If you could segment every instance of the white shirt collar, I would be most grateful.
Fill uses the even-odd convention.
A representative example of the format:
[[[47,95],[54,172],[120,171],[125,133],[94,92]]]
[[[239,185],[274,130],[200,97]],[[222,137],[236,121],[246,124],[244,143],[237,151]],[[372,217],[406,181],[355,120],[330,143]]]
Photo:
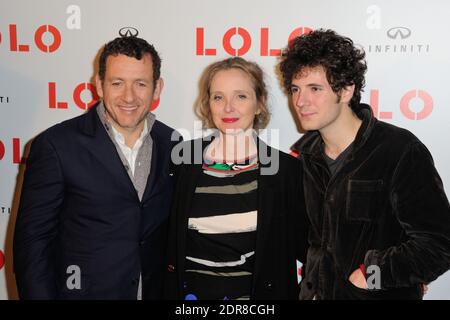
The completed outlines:
[[[147,120],[148,119],[144,120],[144,127],[139,137],[132,148],[129,149],[139,149],[142,144],[144,139],[148,132]],[[114,138],[121,146],[125,145],[126,146],[124,137],[112,124],[111,126]]]

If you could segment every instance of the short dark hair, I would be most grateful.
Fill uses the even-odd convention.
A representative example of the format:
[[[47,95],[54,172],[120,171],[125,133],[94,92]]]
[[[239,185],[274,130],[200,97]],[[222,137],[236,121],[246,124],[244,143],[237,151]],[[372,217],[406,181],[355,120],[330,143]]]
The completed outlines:
[[[307,34],[304,34],[294,39],[284,51],[281,60],[279,67],[282,74],[285,88],[290,94],[293,77],[300,73],[306,68],[323,67],[331,87],[335,93],[339,94],[340,90],[349,85],[355,85],[354,93],[349,105],[353,111],[357,112],[360,107],[361,93],[365,85],[365,73],[367,69],[364,50],[355,47],[353,42],[350,38],[344,37],[331,30],[318,29]]]
[[[106,70],[106,61],[108,56],[116,56],[120,54],[135,58],[140,61],[145,54],[150,54],[152,60],[153,70],[153,79],[155,83],[160,77],[161,60],[159,55],[154,46],[150,44],[145,40],[141,38],[131,36],[129,37],[118,37],[113,40],[109,42],[104,46],[99,59],[99,78],[103,81],[105,76]]]

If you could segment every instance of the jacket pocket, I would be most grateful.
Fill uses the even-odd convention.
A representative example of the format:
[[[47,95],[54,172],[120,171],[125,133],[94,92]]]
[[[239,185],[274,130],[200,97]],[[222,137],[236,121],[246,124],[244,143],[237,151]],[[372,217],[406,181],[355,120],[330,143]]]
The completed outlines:
[[[345,299],[358,300],[375,300],[382,299],[382,291],[380,290],[366,289],[360,288],[351,283],[349,279],[347,278],[348,279],[343,279],[344,288],[342,288],[346,291],[345,294]]]
[[[383,185],[383,180],[355,180],[349,179],[347,187],[346,212],[346,216],[348,220],[353,221],[371,222],[375,218],[376,214],[379,209],[379,198]]]

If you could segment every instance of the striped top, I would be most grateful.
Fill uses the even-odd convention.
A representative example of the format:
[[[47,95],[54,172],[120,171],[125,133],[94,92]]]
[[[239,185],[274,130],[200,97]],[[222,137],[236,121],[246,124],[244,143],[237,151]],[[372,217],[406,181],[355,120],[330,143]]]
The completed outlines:
[[[252,277],[255,255],[257,216],[257,188],[258,166],[257,157],[255,156],[242,165],[217,163],[211,165],[203,164],[203,170],[198,181],[189,215],[186,248],[185,274],[184,281],[184,295],[186,300],[208,299],[215,300],[242,299],[249,299],[252,285]]]

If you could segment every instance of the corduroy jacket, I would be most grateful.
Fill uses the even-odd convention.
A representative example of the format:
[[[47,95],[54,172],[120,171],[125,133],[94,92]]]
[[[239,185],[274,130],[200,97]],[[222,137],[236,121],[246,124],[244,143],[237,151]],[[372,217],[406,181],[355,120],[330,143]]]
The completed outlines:
[[[450,207],[440,178],[435,168],[432,157],[428,150],[411,132],[377,120],[373,115],[369,106],[362,104],[362,111],[357,114],[363,121],[354,142],[352,151],[335,174],[331,175],[323,156],[322,139],[317,131],[307,132],[294,146],[302,160],[304,169],[303,182],[307,211],[311,225],[305,278],[301,284],[301,299],[422,299],[421,283],[430,283],[450,268]],[[363,263],[370,290],[360,289],[348,281],[349,277],[354,270],[359,269]]]

